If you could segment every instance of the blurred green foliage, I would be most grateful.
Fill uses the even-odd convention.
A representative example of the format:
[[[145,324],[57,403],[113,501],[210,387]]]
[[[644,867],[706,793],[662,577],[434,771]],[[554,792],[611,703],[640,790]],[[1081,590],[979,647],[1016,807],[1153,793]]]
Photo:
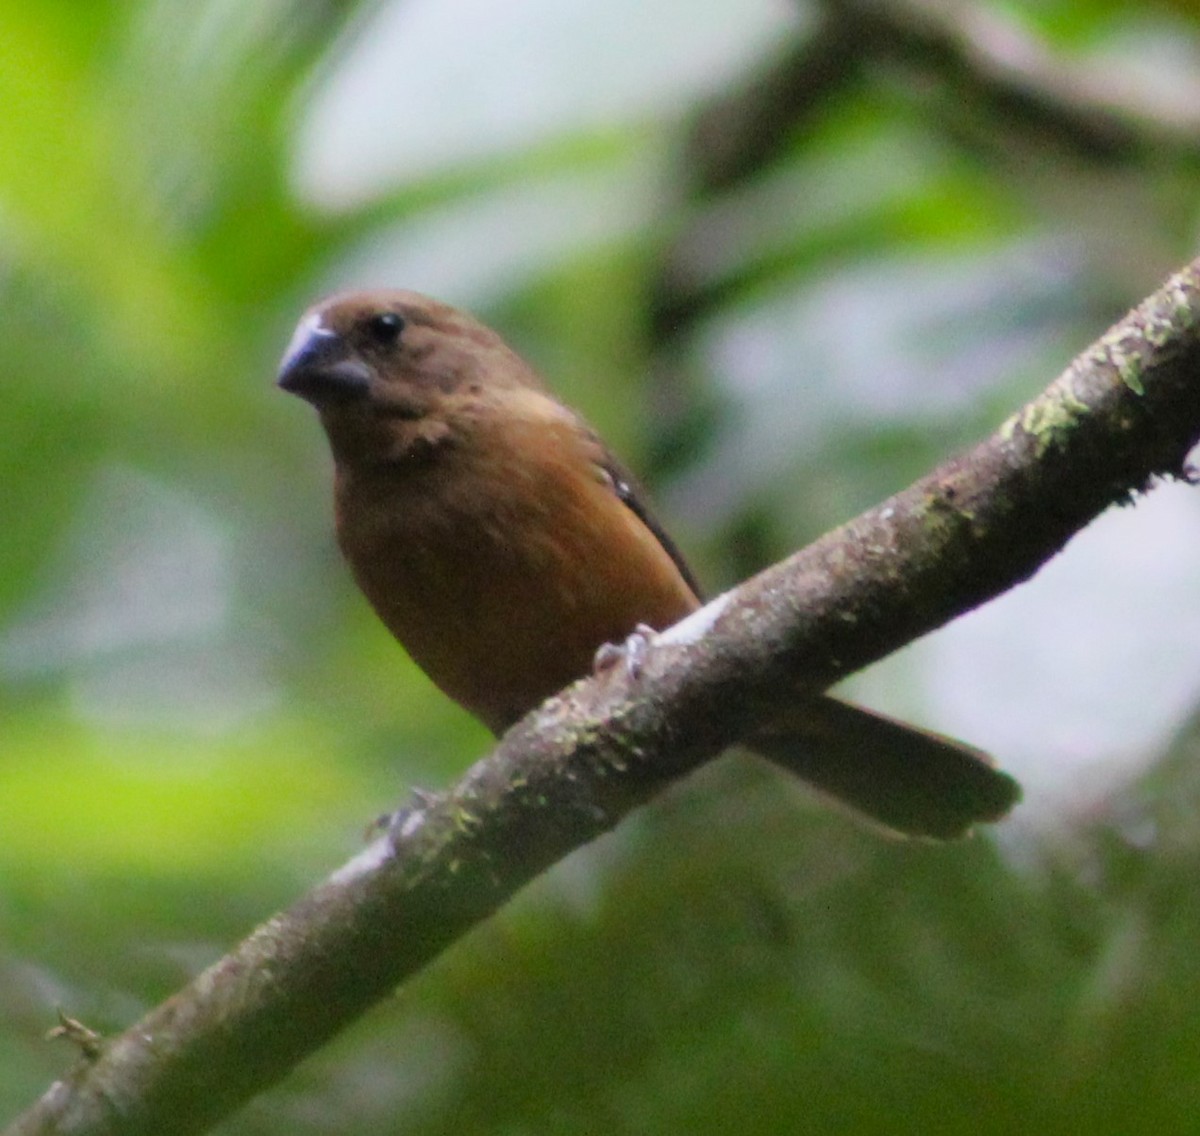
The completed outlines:
[[[0,309],[4,402],[0,426],[0,1116],[16,1114],[66,1066],[71,1054],[43,1039],[58,1006],[103,1032],[118,1031],[357,848],[365,824],[416,785],[442,785],[487,747],[487,735],[428,686],[355,597],[331,544],[324,445],[304,409],[273,392],[270,375],[299,311],[324,289],[379,279],[439,292],[500,326],[653,482],[708,580],[729,583],[882,496],[992,426],[1193,249],[1198,148],[1160,90],[1163,133],[1148,112],[1112,113],[1155,143],[1100,152],[1003,107],[928,60],[859,57],[792,107],[757,106],[783,119],[735,177],[705,177],[704,124],[724,105],[753,106],[757,82],[824,42],[818,8],[658,0],[644,28],[613,12],[633,74],[678,76],[630,101],[570,117],[601,77],[589,61],[587,5],[511,4],[506,16],[546,54],[579,59],[552,124],[512,112],[540,62],[407,48],[432,3],[0,3]],[[227,1132],[1190,1132],[1200,1111],[1200,1056],[1191,1009],[1199,992],[1195,727],[1187,722],[1145,779],[1069,801],[1057,827],[1025,825],[954,848],[900,846],[859,831],[768,770],[735,759],[719,763],[545,877],[362,1023],[225,1126]],[[1006,12],[1051,58],[1103,61],[1117,103],[1124,79],[1160,68],[1183,98],[1200,80],[1200,32],[1191,6],[1065,0]],[[377,100],[316,114],[387,18],[412,91],[459,82],[428,134],[467,139],[437,155],[411,153]],[[731,31],[710,74],[684,75],[671,54],[695,23]],[[388,174],[354,182],[340,130],[394,150]]]

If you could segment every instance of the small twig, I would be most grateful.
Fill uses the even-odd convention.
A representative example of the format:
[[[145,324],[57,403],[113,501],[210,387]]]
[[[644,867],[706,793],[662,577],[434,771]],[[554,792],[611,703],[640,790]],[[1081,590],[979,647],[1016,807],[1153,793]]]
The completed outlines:
[[[47,1040],[65,1039],[72,1043],[80,1050],[83,1057],[90,1061],[97,1059],[102,1051],[103,1036],[97,1032],[92,1030],[76,1019],[67,1016],[60,1007],[56,1011],[60,1023],[45,1034]]]

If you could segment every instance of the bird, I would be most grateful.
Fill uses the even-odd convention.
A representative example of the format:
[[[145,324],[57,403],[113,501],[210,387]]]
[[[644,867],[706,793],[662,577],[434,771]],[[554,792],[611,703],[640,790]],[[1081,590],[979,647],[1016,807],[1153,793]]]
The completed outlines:
[[[358,586],[379,618],[433,683],[498,736],[548,698],[593,670],[598,651],[644,629],[662,631],[701,607],[702,591],[683,554],[654,515],[638,482],[583,417],[559,400],[533,368],[498,333],[463,311],[414,291],[382,289],[336,293],[304,312],[280,363],[277,385],[315,407],[332,453],[336,540]],[[797,704],[747,740],[749,747],[797,772],[822,794],[876,827],[901,836],[948,839],[966,835],[977,823],[1001,819],[1019,798],[1019,785],[980,750],[828,696],[797,693]]]

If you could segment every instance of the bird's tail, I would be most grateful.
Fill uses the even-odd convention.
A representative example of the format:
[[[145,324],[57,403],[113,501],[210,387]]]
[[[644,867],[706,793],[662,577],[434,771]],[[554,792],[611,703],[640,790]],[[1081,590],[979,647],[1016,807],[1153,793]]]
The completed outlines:
[[[966,835],[975,824],[1001,819],[1020,800],[1021,789],[1014,779],[996,768],[988,754],[953,739],[923,730],[827,696],[802,703],[747,741],[750,747],[873,823],[901,835],[948,840]]]

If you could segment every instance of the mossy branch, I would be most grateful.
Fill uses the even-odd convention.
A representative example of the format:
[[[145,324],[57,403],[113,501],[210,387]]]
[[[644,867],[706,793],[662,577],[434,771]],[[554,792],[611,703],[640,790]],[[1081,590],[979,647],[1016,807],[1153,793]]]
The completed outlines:
[[[797,687],[815,692],[1027,578],[1098,513],[1149,488],[1155,477],[1184,477],[1186,456],[1200,434],[1200,269],[1199,260],[1179,273],[1076,360],[1047,390],[971,451],[952,459],[909,488],[723,596],[655,641],[634,673],[622,666],[575,686],[525,718],[448,793],[413,804],[394,829],[120,1036],[103,1043],[6,1130],[7,1136],[185,1134],[203,1131],[277,1079],[557,860],[616,824],[625,814],[795,701]]]

